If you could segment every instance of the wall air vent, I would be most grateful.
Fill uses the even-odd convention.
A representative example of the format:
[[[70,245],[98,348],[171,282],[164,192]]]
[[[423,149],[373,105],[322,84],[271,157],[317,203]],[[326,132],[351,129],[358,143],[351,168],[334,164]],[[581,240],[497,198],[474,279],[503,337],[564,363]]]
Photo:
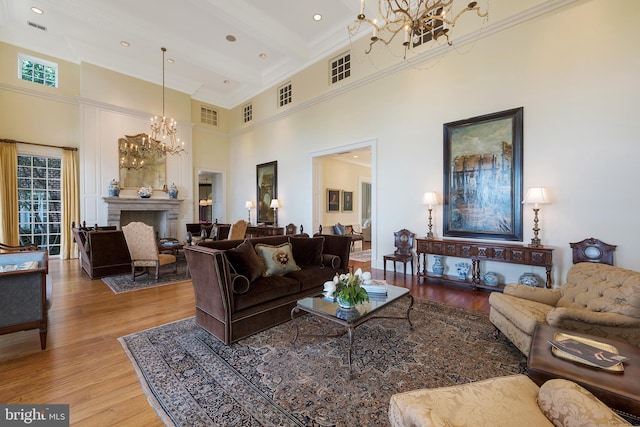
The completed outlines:
[[[47,28],[45,26],[29,21],[28,20],[28,25],[38,29],[40,30],[47,31]]]

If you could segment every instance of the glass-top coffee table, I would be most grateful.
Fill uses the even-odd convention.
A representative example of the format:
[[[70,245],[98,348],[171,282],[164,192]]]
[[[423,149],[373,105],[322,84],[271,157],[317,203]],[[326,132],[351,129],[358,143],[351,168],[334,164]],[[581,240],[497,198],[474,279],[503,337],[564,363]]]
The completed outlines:
[[[404,319],[408,321],[410,329],[414,329],[409,316],[415,302],[408,289],[386,284],[387,294],[370,294],[370,301],[357,305],[351,309],[342,309],[336,301],[322,295],[300,299],[291,312],[291,318],[296,331],[293,341],[294,346],[299,336],[319,336],[308,334],[300,334],[299,327],[295,317],[296,312],[303,311],[345,327],[345,331],[340,334],[330,335],[321,335],[325,337],[339,337],[347,333],[349,340],[348,357],[349,373],[351,377],[351,360],[355,328],[369,320],[377,318]],[[410,301],[405,317],[378,316],[379,310],[403,297],[407,297]]]

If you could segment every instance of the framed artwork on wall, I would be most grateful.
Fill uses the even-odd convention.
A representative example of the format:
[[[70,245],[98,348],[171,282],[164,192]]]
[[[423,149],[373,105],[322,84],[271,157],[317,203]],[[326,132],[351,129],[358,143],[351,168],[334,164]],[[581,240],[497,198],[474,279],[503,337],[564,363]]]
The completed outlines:
[[[340,212],[340,190],[334,189],[327,189],[326,199],[327,201],[327,212]]]
[[[350,212],[353,211],[353,192],[351,191],[343,191],[342,194],[342,211],[346,212]]]
[[[522,183],[523,107],[513,109],[444,124],[444,141],[443,194],[444,236],[455,237],[517,241],[523,241],[522,220]]]
[[[274,210],[270,208],[271,200],[277,198],[277,161],[266,163],[256,165],[257,189],[257,219],[258,223],[270,224],[274,224],[275,221]]]

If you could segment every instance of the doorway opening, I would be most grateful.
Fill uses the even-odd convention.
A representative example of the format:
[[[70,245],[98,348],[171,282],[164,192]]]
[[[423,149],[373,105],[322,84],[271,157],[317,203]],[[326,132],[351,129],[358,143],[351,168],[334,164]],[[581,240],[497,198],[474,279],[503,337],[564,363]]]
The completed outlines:
[[[312,194],[313,228],[312,233],[317,233],[322,225],[323,234],[332,234],[332,229],[335,224],[352,225],[355,231],[367,235],[367,242],[358,241],[353,244],[352,258],[365,258],[373,269],[376,264],[375,220],[376,212],[376,182],[375,139],[362,142],[311,153],[312,161]],[[339,203],[330,203],[329,197],[339,193]]]
[[[226,211],[225,207],[226,193],[225,176],[224,172],[209,170],[198,170],[197,175],[198,188],[196,193],[198,210],[196,217],[200,223],[211,223],[213,222],[226,223]]]

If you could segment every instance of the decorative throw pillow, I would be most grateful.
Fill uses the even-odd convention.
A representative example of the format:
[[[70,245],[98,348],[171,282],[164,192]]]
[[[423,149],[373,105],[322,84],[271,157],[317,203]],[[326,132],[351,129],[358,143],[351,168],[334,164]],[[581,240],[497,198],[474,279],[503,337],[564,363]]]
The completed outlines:
[[[236,247],[228,250],[225,253],[229,262],[237,274],[243,275],[248,279],[250,283],[262,275],[264,271],[264,266],[261,260],[258,256],[251,243],[245,240],[245,241]]]
[[[266,268],[263,274],[264,277],[275,275],[284,275],[290,272],[300,270],[300,268],[296,263],[293,256],[291,243],[285,243],[277,246],[273,246],[264,244],[257,244],[255,247],[256,252],[260,255]]]
[[[322,252],[325,238],[320,236],[312,238],[304,237],[289,237],[289,240],[292,246],[293,257],[299,266],[323,266],[323,261]]]
[[[334,234],[339,235],[345,235],[346,233],[345,226],[339,223],[338,223],[334,225]]]

